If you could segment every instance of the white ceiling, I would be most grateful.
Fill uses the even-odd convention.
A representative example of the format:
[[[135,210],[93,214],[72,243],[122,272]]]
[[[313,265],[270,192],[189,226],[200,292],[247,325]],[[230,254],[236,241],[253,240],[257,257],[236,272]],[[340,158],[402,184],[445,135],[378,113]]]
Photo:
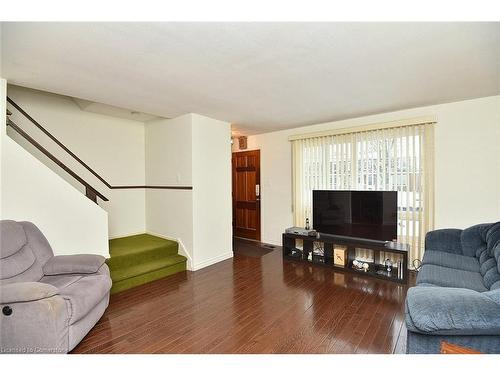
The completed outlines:
[[[169,118],[192,112],[231,122],[237,131],[250,134],[418,106],[500,94],[500,23],[2,23],[2,75],[11,83]]]

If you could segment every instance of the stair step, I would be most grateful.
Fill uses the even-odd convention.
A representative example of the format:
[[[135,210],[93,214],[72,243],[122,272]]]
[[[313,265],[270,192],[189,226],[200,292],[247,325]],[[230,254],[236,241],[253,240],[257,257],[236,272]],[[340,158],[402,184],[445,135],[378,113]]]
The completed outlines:
[[[186,262],[182,262],[176,264],[153,271],[145,274],[132,277],[119,281],[113,282],[111,290],[111,294],[118,293],[146,283],[161,279],[174,274],[181,272],[186,271]]]
[[[117,269],[111,271],[111,276],[113,283],[121,281],[130,278],[146,274],[163,268],[168,267],[182,263],[184,263],[184,267],[187,260],[185,256],[179,255],[170,255],[163,258],[150,261],[144,263],[140,263],[133,266],[125,267]]]
[[[107,261],[110,271],[113,285],[110,293],[117,293],[145,283],[159,279],[178,272],[185,271],[187,259],[183,256],[178,254],[178,243],[174,241],[165,239],[147,234],[130,236],[114,239],[109,241],[110,257]]]
[[[164,239],[150,235],[144,234],[110,240],[109,244],[111,257],[108,261],[108,265],[112,271],[142,263],[158,260],[171,255],[176,255],[178,252],[178,243],[174,241]]]
[[[147,234],[140,234],[131,236],[113,239],[109,241],[110,247],[110,253],[111,257],[116,256],[127,255],[133,253],[142,251],[154,248],[158,248],[164,246],[175,246],[176,250],[178,245],[176,241],[166,239]]]

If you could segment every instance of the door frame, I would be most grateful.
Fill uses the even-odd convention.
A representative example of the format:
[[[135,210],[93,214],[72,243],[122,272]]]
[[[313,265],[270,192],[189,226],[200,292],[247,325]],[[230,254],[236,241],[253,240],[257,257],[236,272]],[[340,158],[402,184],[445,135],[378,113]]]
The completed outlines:
[[[231,163],[232,185],[232,214],[233,212],[232,229],[233,237],[243,238],[247,240],[261,242],[261,225],[262,227],[261,218],[261,207],[262,187],[260,179],[260,169],[261,165],[260,161],[261,151],[260,149],[253,149],[249,150],[232,151]],[[251,152],[258,152],[258,165],[256,173],[256,185],[259,185],[259,196],[256,200],[257,217],[258,225],[256,229],[256,237],[255,239],[236,236],[235,233],[236,204],[236,198],[234,190],[235,188],[235,175],[234,156],[237,154],[241,154],[248,153]]]

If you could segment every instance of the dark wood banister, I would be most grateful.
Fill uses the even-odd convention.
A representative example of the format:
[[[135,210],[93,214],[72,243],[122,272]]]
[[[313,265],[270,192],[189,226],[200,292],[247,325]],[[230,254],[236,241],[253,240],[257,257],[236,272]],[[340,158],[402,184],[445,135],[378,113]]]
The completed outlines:
[[[109,188],[110,188],[111,190],[112,186],[84,162],[75,154],[70,150],[47,130],[33,118],[16,103],[12,99],[7,96],[7,101],[15,108],[25,117],[30,121],[39,129],[46,135],[66,152],[82,165],[90,172]]]
[[[80,183],[86,188],[86,196],[97,204],[97,197],[101,198],[104,201],[108,201],[108,199],[89,184],[58,159],[17,125],[11,120],[7,117],[7,125],[9,126],[32,145],[36,148],[61,168],[67,173]]]
[[[143,188],[152,189],[163,189],[186,190],[192,190],[192,186],[179,186],[157,185],[135,185],[113,186],[109,183],[82,160],[55,137],[46,129],[25,111],[17,104],[11,98],[7,97],[7,101],[39,129],[53,141],[72,157],[110,189],[139,189]]]

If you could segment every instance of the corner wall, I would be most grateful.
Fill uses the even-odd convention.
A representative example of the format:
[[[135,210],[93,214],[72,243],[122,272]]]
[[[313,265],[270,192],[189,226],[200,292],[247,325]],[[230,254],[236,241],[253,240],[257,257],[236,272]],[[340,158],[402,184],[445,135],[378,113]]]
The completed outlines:
[[[146,163],[146,184],[151,185],[169,185],[192,186],[192,115],[188,114],[174,119],[158,120],[147,122],[145,127]],[[179,241],[179,252],[188,258],[188,269],[193,269],[193,194],[191,190],[146,189],[146,231],[151,234]]]
[[[148,233],[178,240],[182,246],[181,253],[188,257],[188,269],[197,270],[233,256],[232,249],[231,170],[230,127],[228,123],[193,114],[188,114],[174,119],[153,121],[146,124],[146,180],[148,185],[159,185],[193,186],[193,190],[148,189],[146,193],[146,229]]]
[[[231,129],[228,123],[193,114],[192,130],[193,180],[193,217],[194,239],[194,269],[199,269],[232,257],[232,204],[231,155]]]

